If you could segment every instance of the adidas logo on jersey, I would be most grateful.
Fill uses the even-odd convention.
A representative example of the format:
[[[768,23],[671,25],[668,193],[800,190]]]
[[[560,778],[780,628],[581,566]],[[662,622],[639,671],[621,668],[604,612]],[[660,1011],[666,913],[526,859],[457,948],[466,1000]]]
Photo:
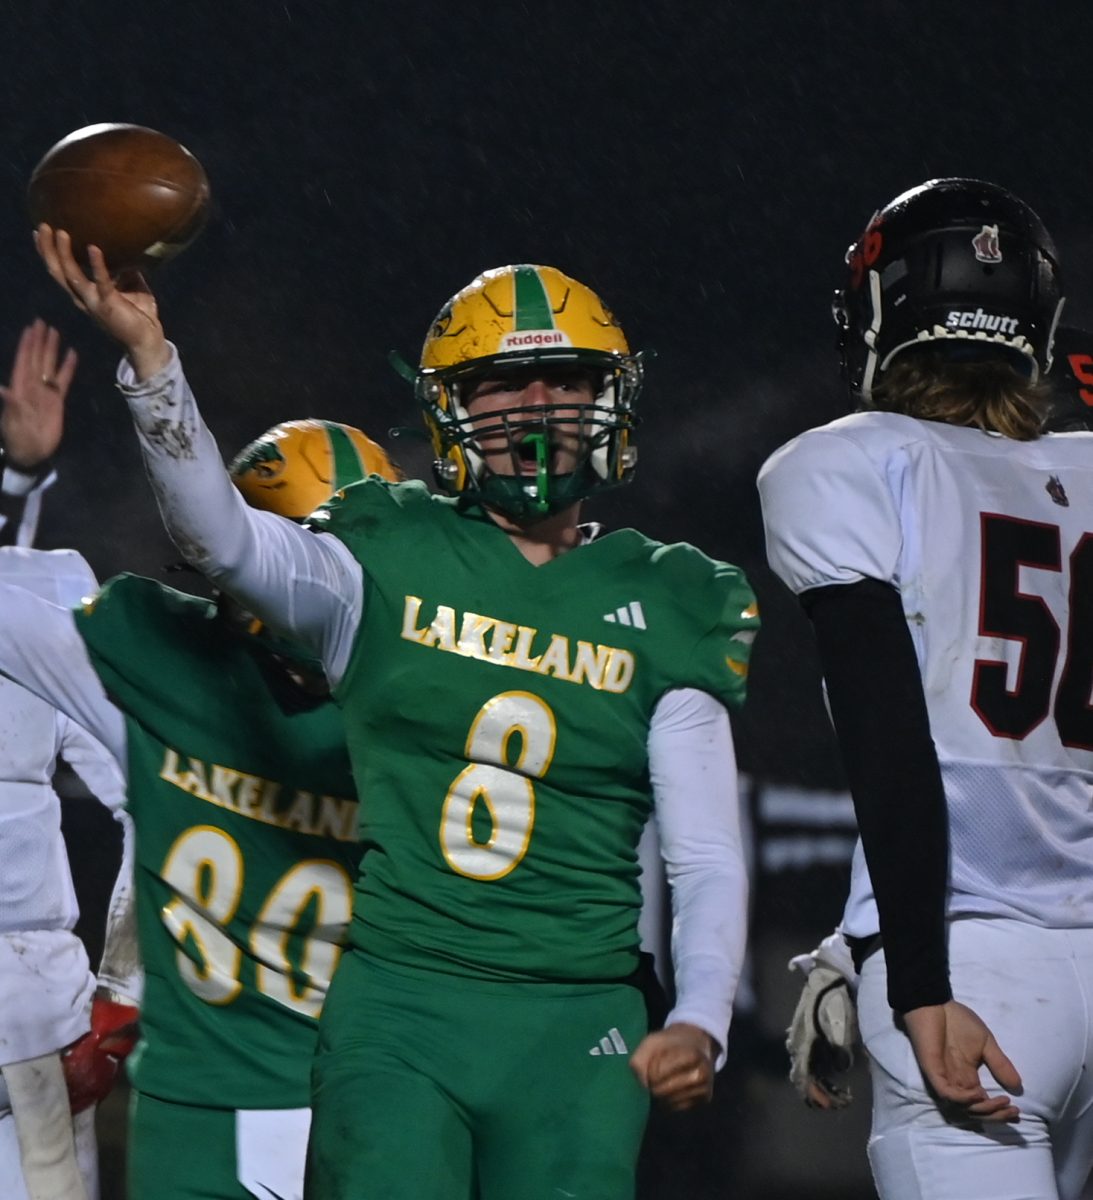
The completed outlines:
[[[638,628],[643,630],[647,628],[643,610],[639,601],[632,601],[627,605],[622,606],[614,611],[604,614],[604,621]]]
[[[627,1055],[630,1051],[620,1031],[613,1026],[605,1036],[600,1038],[598,1043],[588,1050],[591,1056],[609,1055]]]

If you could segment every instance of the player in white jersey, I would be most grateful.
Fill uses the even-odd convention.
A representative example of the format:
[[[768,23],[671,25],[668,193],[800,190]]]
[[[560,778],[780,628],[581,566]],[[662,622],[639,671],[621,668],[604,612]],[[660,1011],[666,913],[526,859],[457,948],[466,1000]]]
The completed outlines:
[[[848,382],[864,410],[798,437],[770,458],[759,480],[771,566],[801,599],[815,627],[828,696],[863,837],[843,925],[860,964],[859,1017],[871,1064],[875,1105],[869,1159],[884,1198],[1077,1197],[1093,1160],[1093,1042],[1085,1015],[1093,1002],[1093,708],[1093,643],[1079,619],[1092,580],[1093,435],[1039,435],[1054,329],[1062,303],[1054,245],[1036,214],[1006,190],[974,180],[936,180],[903,194],[877,213],[848,254],[849,283],[836,302]],[[1020,1097],[993,1094],[995,1081]]]
[[[0,1195],[13,1200],[98,1196],[94,1105],[112,1081],[119,1043],[111,1040],[119,1014],[136,1011],[114,1000],[139,993],[139,976],[129,918],[131,836],[120,808],[123,798],[121,776],[104,748],[77,725],[16,684],[0,679],[0,1024],[4,1030],[0,1054]],[[73,551],[32,551],[40,494],[53,478],[49,463],[61,436],[64,400],[77,362],[72,350],[61,356],[57,331],[37,320],[22,332],[8,387],[0,388],[0,434],[4,443],[3,494],[0,498],[0,541],[0,578],[56,603],[74,604],[97,587],[89,566]],[[123,864],[111,903],[106,947],[98,991],[82,944],[73,932],[78,910],[60,823],[61,809],[51,781],[58,757],[63,756],[102,802],[115,811],[125,830]],[[64,1071],[60,1053],[68,1047]]]
[[[63,426],[64,400],[76,367],[77,355],[71,348],[61,355],[58,331],[38,319],[22,330],[8,385],[0,389],[0,545],[32,546],[34,542],[42,494],[56,479],[51,460],[59,444]]]
[[[63,756],[97,797],[113,811],[125,829],[123,863],[111,904],[108,944],[98,982],[100,1011],[96,1034],[117,1010],[118,999],[138,996],[140,983],[132,935],[127,932],[131,833],[121,808],[124,801],[123,779],[109,753],[82,728],[19,686],[0,678],[0,726],[3,730],[3,754],[0,758],[0,1021],[4,1028],[0,1068],[9,1096],[0,1112],[0,1194],[14,1199],[97,1196],[93,1095],[74,1119],[59,1053],[89,1033],[95,983],[83,945],[73,931],[78,909],[60,824],[60,802],[50,783],[57,759]],[[95,580],[84,560],[73,551],[40,551],[19,547],[0,547],[0,577],[57,604],[72,605],[96,589]],[[96,1056],[89,1037],[78,1056]]]
[[[854,879],[844,916],[837,929],[809,953],[795,956],[788,965],[806,976],[787,1036],[786,1046],[791,1058],[790,1079],[808,1106],[827,1110],[842,1107],[852,1099],[839,1077],[852,1066],[859,1034],[854,1001],[859,977],[843,929],[856,929],[855,942],[860,948],[875,944],[879,928],[876,908],[859,842],[852,862]],[[1081,328],[1060,326],[1056,332],[1053,350],[1054,363],[1042,430],[1046,433],[1072,433],[1093,431],[1093,333]]]

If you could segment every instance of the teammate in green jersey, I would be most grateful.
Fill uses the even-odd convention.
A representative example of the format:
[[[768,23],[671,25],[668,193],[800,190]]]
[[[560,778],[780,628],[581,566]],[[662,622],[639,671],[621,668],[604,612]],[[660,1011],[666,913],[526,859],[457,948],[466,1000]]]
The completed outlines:
[[[746,886],[736,811],[735,772],[726,706],[740,704],[757,615],[742,574],[686,545],[661,546],[628,529],[601,535],[579,522],[585,496],[629,479],[636,462],[631,438],[642,369],[615,320],[591,290],[551,268],[522,265],[487,271],[445,305],[427,337],[416,384],[437,453],[437,478],[452,496],[430,495],[422,485],[367,482],[348,489],[316,521],[319,536],[236,503],[148,293],[117,290],[95,250],[91,279],[75,263],[67,236],[40,226],[38,246],[53,278],[128,351],[120,374],[167,526],[192,563],[277,629],[289,630],[317,653],[344,713],[361,804],[363,863],[347,952],[324,1011],[315,1070],[307,1195],[316,1199],[497,1200],[619,1200],[630,1195],[649,1091],[682,1108],[709,1097],[715,1062],[723,1050],[743,946]],[[637,836],[654,808],[673,892],[677,1000],[664,1029],[648,1034],[642,1001],[630,981],[638,959]]]
[[[129,1063],[133,1088],[128,1173],[131,1200],[241,1200],[255,1196],[300,1200],[309,1116],[309,1074],[320,1010],[344,940],[359,853],[355,796],[341,719],[310,670],[236,607],[203,600],[128,574],[111,580],[85,608],[72,614],[14,586],[0,586],[0,667],[95,733],[114,754],[128,778],[128,809],[137,831],[135,883],[139,942],[146,977],[140,1042]],[[372,471],[397,478],[383,451],[358,431],[327,422],[307,421],[278,425],[239,455],[231,470],[238,488],[253,505],[300,520],[338,488]]]

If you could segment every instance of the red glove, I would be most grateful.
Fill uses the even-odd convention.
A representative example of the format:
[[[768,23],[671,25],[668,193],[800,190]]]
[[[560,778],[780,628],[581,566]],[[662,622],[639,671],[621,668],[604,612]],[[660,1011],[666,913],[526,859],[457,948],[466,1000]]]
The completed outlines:
[[[72,1113],[78,1113],[104,1099],[114,1084],[122,1062],[135,1046],[139,1036],[139,1009],[108,994],[95,994],[92,1005],[90,1031],[62,1052],[62,1065]]]

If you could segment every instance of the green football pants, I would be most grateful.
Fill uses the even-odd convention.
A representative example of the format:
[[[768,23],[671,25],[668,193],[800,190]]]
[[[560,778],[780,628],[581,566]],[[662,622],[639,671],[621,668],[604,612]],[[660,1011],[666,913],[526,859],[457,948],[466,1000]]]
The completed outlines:
[[[637,1156],[648,1110],[648,1098],[629,1068],[629,1056],[647,1031],[644,1000],[636,989],[622,984],[518,984],[476,980],[383,965],[354,952],[344,954],[324,1008],[313,1076],[313,1118],[304,1197],[317,1200],[632,1200]]]
[[[164,1101],[135,1090],[131,1092],[127,1155],[127,1200],[253,1200],[253,1196],[237,1181],[235,1110],[214,1109]]]

